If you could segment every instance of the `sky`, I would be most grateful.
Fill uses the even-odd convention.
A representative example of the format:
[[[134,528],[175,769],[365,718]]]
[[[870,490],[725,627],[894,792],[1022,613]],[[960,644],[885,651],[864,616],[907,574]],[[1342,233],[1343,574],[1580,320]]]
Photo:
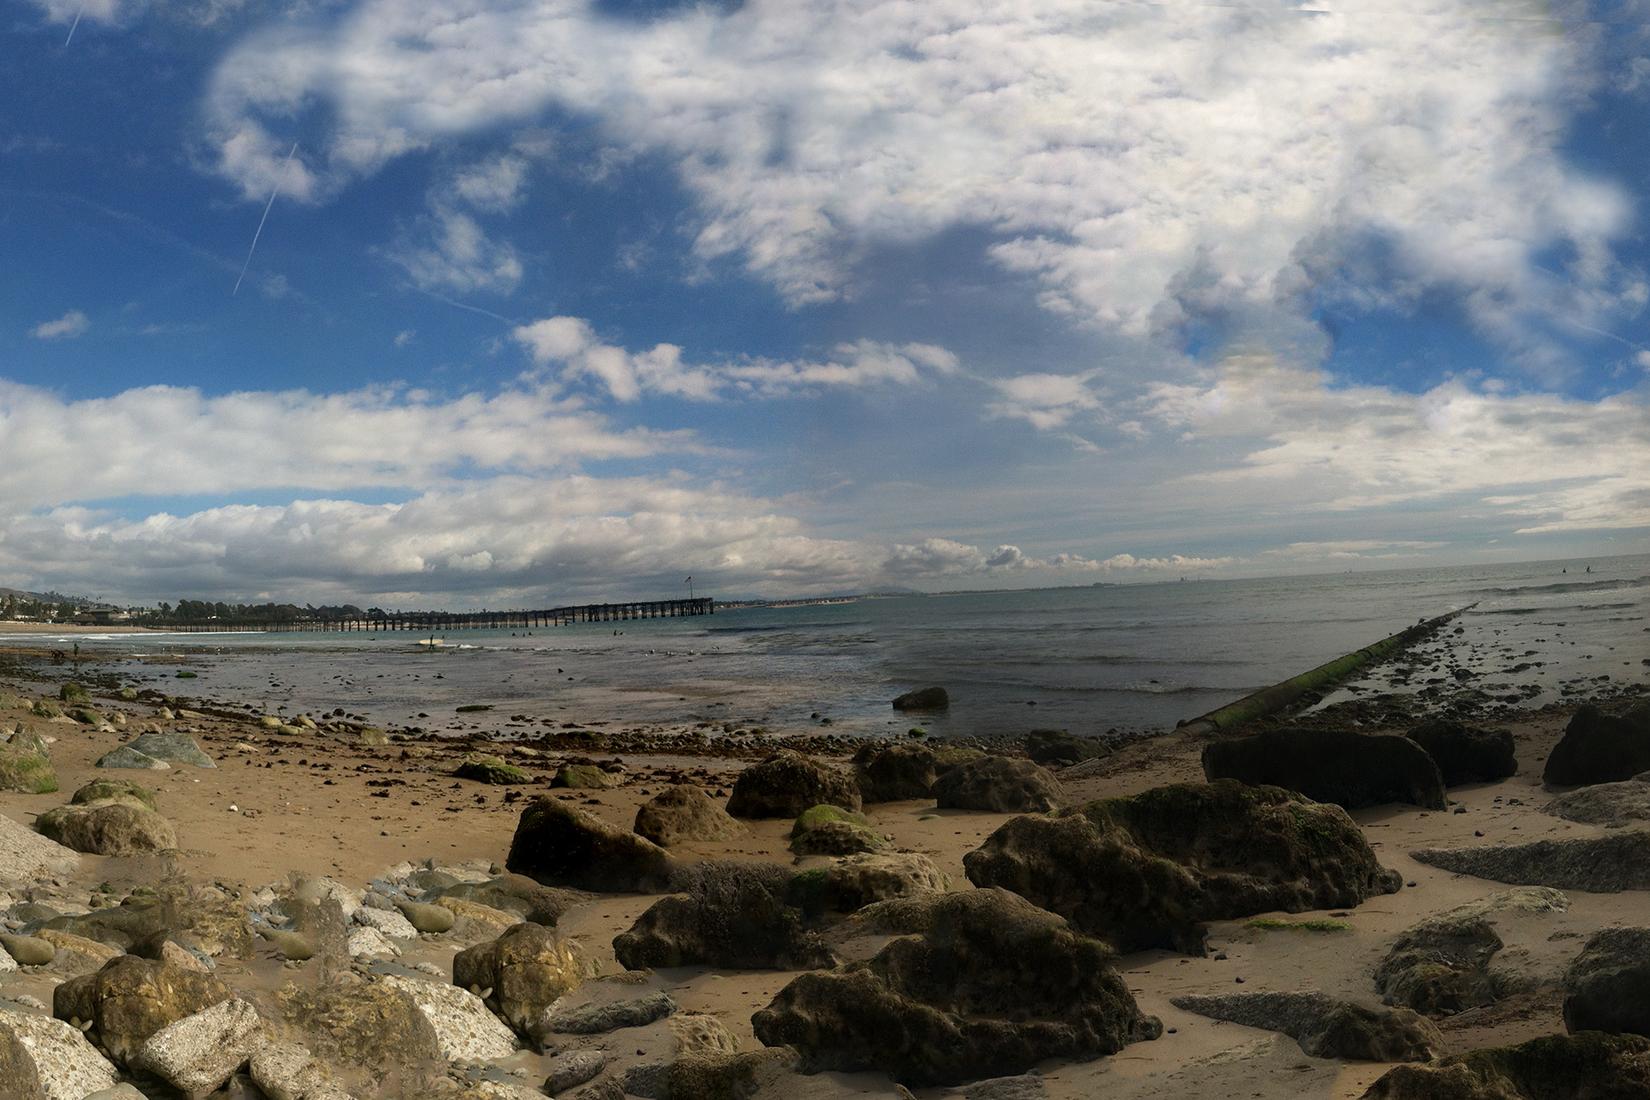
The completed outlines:
[[[1403,0],[1322,3],[1052,0],[0,0],[0,586],[68,591],[124,603],[197,598],[471,608],[678,595],[786,596],[892,588],[939,590],[1328,571],[1643,552],[1650,548],[1650,0],[1605,4]]]

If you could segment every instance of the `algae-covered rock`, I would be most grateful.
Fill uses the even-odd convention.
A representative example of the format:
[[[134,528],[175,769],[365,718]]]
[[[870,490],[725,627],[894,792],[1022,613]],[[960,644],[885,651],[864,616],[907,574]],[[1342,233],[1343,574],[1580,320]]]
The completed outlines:
[[[574,940],[564,938],[542,925],[526,922],[511,927],[496,939],[461,951],[453,959],[453,983],[481,997],[511,1028],[524,1037],[537,1039],[537,1030],[552,1003],[576,989],[591,974],[591,962]]]
[[[128,780],[120,779],[100,779],[84,784],[71,795],[71,804],[85,805],[108,801],[129,801],[152,810],[158,810],[155,792]]]
[[[59,789],[56,775],[46,744],[33,734],[17,733],[9,740],[0,744],[0,790],[31,794],[53,793]]]
[[[1541,1037],[1513,1047],[1481,1049],[1426,1066],[1398,1066],[1380,1078],[1363,1095],[1365,1100],[1639,1100],[1650,1095],[1650,1038],[1587,1031],[1578,1035]]]
[[[1045,769],[1025,759],[997,756],[985,756],[962,764],[941,774],[932,788],[939,808],[1022,813],[1056,811],[1067,803],[1067,796],[1057,779]]]
[[[1178,1008],[1211,1018],[1283,1033],[1295,1039],[1305,1053],[1314,1057],[1383,1062],[1430,1061],[1444,1049],[1444,1038],[1434,1025],[1410,1009],[1376,1009],[1313,992],[1249,992],[1208,996],[1179,996],[1171,1001]]]
[[[1100,800],[1050,816],[1030,815],[1009,820],[963,860],[969,878],[978,885],[1006,887],[1125,951],[1158,947],[1203,954],[1204,922],[1278,910],[1291,912],[1355,906],[1371,896],[1397,891],[1401,878],[1380,866],[1358,826],[1339,807],[1311,802],[1292,792],[1228,781],[1170,785],[1125,798]]]
[[[633,833],[616,829],[585,811],[542,796],[533,800],[521,814],[506,862],[508,871],[529,876],[543,884],[609,892],[648,892],[669,889],[675,875],[675,863],[664,849]]]
[[[55,808],[40,815],[34,826],[41,834],[76,851],[101,855],[126,855],[167,850],[177,848],[177,837],[170,822],[154,811],[134,802],[122,800],[84,805],[72,804]]]
[[[1349,809],[1398,802],[1441,810],[1447,807],[1444,782],[1438,766],[1421,746],[1406,737],[1365,734],[1343,730],[1277,729],[1250,736],[1217,741],[1205,746],[1201,758],[1207,779],[1234,779],[1253,785],[1267,785],[1297,791],[1317,801],[1333,803]]]
[[[747,969],[794,969],[831,965],[832,957],[824,942],[804,925],[803,914],[786,900],[791,874],[784,868],[773,864],[724,861],[694,865],[685,893],[661,898],[612,942],[619,962],[630,969],[700,965],[726,966]]]
[[[1625,1032],[1650,1037],[1650,927],[1616,927],[1600,930],[1588,940],[1581,954],[1571,963],[1565,978],[1564,1020],[1570,1032],[1591,1031]]]
[[[734,817],[753,818],[779,817],[794,818],[814,805],[829,804],[855,811],[861,809],[861,798],[854,778],[816,762],[799,753],[787,750],[776,753],[759,763],[746,768],[740,773],[734,785],[727,809]]]
[[[733,839],[747,834],[746,828],[733,818],[698,787],[688,784],[677,784],[665,789],[638,808],[634,826],[636,833],[664,847],[672,847],[685,842]]]
[[[53,1016],[72,1024],[91,1020],[97,1042],[119,1062],[129,1063],[148,1039],[163,1027],[231,998],[231,991],[214,977],[156,961],[121,954],[94,973],[71,979],[56,987],[53,997]]]
[[[472,755],[461,762],[454,774],[459,778],[494,785],[511,785],[529,783],[532,779],[531,775],[518,766],[507,763],[501,757],[486,755]]]
[[[853,758],[863,802],[871,803],[925,799],[930,797],[940,769],[938,758],[934,750],[924,745],[899,743],[883,744],[873,742],[862,745]]]
[[[1065,730],[1045,729],[1034,729],[1027,734],[1023,742],[1028,756],[1035,763],[1046,766],[1064,766],[1109,755],[1112,746],[1093,738],[1074,735]]]
[[[156,760],[202,768],[215,768],[215,763],[187,733],[151,731],[141,734],[125,747]]]
[[[597,766],[585,764],[564,765],[557,771],[552,780],[551,786],[556,788],[601,790],[611,788],[619,785],[616,778]]]
[[[820,805],[809,809],[797,817],[789,834],[790,848],[798,855],[844,855],[873,851],[887,846],[887,840],[875,831],[863,815],[834,806]]]
[[[1544,807],[1544,812],[1567,820],[1613,828],[1619,828],[1650,820],[1650,771],[1628,780],[1580,787],[1555,798]]]
[[[810,917],[828,912],[853,913],[867,906],[892,899],[943,894],[949,887],[949,881],[930,857],[915,853],[869,853],[856,855],[797,873],[787,886],[786,898]]]
[[[1161,1023],[1141,1014],[1103,943],[1074,931],[1064,921],[1003,890],[987,889],[948,895],[935,903],[928,932],[893,940],[870,960],[797,977],[752,1019],[756,1035],[765,1045],[796,1047],[805,1070],[879,1070],[911,1085],[949,1083],[1021,1072],[1048,1058],[1088,1058],[1117,1052],[1130,1042],[1158,1037]]]
[[[507,874],[477,883],[459,883],[441,887],[426,895],[425,900],[432,901],[449,898],[475,902],[519,917],[524,920],[553,927],[566,910],[582,896],[574,892],[545,886],[524,875]]]
[[[97,759],[95,766],[99,768],[116,769],[153,770],[159,771],[170,770],[170,764],[139,751],[129,745],[122,745]]]
[[[1487,730],[1471,727],[1453,719],[1431,719],[1409,730],[1406,736],[1422,747],[1438,766],[1446,787],[1468,783],[1493,782],[1516,774],[1518,767],[1513,736],[1507,730]]]

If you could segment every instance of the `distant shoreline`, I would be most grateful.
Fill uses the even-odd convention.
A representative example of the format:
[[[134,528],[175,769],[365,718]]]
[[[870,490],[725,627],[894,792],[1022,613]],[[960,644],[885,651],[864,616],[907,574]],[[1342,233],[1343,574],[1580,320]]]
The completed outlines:
[[[125,624],[94,625],[17,622],[0,622],[0,641],[9,635],[99,634],[139,634],[152,632],[150,628]]]

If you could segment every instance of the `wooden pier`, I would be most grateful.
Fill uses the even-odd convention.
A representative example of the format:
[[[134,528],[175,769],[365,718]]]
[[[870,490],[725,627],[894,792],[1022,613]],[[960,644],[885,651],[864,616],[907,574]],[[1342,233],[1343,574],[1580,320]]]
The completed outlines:
[[[440,612],[397,612],[338,619],[305,619],[265,622],[233,620],[156,624],[157,629],[184,632],[371,632],[409,631],[429,635],[469,629],[538,629],[576,624],[709,615],[716,611],[713,598],[704,598],[577,605],[538,610],[511,610],[458,613]]]

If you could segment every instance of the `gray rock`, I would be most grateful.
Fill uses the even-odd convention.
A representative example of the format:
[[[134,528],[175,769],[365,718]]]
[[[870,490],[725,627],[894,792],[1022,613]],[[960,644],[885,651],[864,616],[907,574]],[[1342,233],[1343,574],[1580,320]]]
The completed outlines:
[[[1607,928],[1593,934],[1565,976],[1564,1019],[1569,1032],[1600,1031],[1635,1034],[1650,1037],[1650,928]]]
[[[565,910],[582,898],[578,892],[543,886],[525,875],[505,874],[477,882],[458,883],[428,894],[421,900],[434,902],[440,898],[452,898],[475,902],[505,912],[515,914],[524,920],[553,927]]]
[[[566,1007],[553,1011],[548,1018],[548,1030],[553,1033],[570,1034],[599,1034],[623,1028],[643,1026],[676,1012],[677,1004],[668,994],[657,992],[636,998]]]
[[[123,745],[100,757],[94,765],[99,768],[115,769],[158,770],[170,770],[171,765],[165,761],[148,755],[128,745]]]
[[[1650,821],[1650,773],[1645,773],[1628,780],[1581,787],[1555,798],[1544,807],[1544,812],[1568,820],[1614,828],[1628,826],[1640,821]]]
[[[1050,1095],[1041,1076],[1027,1074],[979,1081],[964,1087],[958,1095],[964,1100],[1042,1100]]]
[[[670,847],[686,842],[732,839],[747,834],[747,829],[695,785],[679,784],[665,789],[638,808],[634,825],[636,833],[664,847]]]
[[[484,1061],[507,1057],[517,1049],[515,1034],[491,1013],[481,999],[468,991],[449,985],[392,976],[381,979],[384,984],[410,998],[433,1030],[442,1056],[449,1061]]]
[[[271,1100],[350,1100],[347,1094],[336,1085],[329,1070],[313,1056],[307,1048],[294,1043],[265,1041],[253,1052],[249,1064],[249,1073],[254,1083]]]
[[[151,1035],[140,1048],[133,1063],[136,1067],[160,1077],[187,1094],[198,1095],[213,1091],[221,1086],[249,1060],[256,1048],[261,1022],[256,1009],[245,1000],[231,999],[168,1025]]]
[[[581,1050],[562,1053],[552,1058],[547,1065],[549,1073],[544,1085],[544,1091],[553,1097],[592,1080],[606,1068],[608,1057],[604,1052],[592,1050]]]
[[[0,814],[0,887],[15,888],[38,886],[46,880],[73,874],[80,864],[80,856],[75,852]]]
[[[79,1029],[50,1017],[0,1008],[0,1093],[10,1100],[82,1100],[87,1094],[113,1087],[118,1079],[116,1069],[91,1044]]]
[[[215,763],[188,734],[179,732],[145,732],[129,743],[127,747],[152,758],[174,764],[183,764],[201,768],[215,768]]]
[[[668,1040],[661,1058],[631,1066],[621,1077],[626,1094],[650,1100],[686,1100],[693,1097],[728,1094],[704,1089],[685,1089],[677,1078],[681,1076],[679,1067],[685,1058],[728,1056],[738,1052],[737,1041],[724,1025],[714,1017],[701,1014],[682,1014],[668,1018]]]
[[[1490,923],[1496,915],[1509,912],[1563,912],[1569,901],[1561,892],[1544,887],[1520,887],[1470,902],[1427,919],[1402,933],[1375,971],[1375,983],[1386,1004],[1403,1006],[1428,1015],[1446,1015],[1494,1002],[1509,992],[1506,978],[1491,971],[1490,960],[1504,945]]]
[[[348,933],[346,939],[346,951],[353,958],[379,958],[398,957],[402,952],[384,934],[372,928],[356,924]]]
[[[1519,845],[1490,845],[1468,848],[1419,850],[1410,854],[1417,861],[1455,872],[1507,883],[1606,893],[1650,889],[1650,830],[1618,831],[1603,837],[1540,841]]]
[[[40,815],[35,824],[38,832],[74,850],[98,855],[115,856],[164,851],[178,847],[177,836],[170,822],[154,811],[135,802],[111,801],[85,805],[68,805],[57,807]]]
[[[1028,760],[998,756],[985,756],[962,764],[941,774],[932,787],[938,807],[1008,813],[1046,812],[1061,808],[1067,801],[1066,793],[1051,772]]]
[[[1445,1049],[1443,1037],[1429,1021],[1407,1009],[1374,1009],[1313,992],[1268,993],[1253,992],[1208,996],[1183,996],[1170,999],[1176,1007],[1215,1019],[1283,1033],[1297,1040],[1303,1051],[1315,1057],[1384,1062],[1429,1061]]]
[[[415,939],[418,934],[417,929],[397,910],[387,910],[364,906],[353,913],[354,922],[365,927],[376,930],[386,936],[403,939]]]

